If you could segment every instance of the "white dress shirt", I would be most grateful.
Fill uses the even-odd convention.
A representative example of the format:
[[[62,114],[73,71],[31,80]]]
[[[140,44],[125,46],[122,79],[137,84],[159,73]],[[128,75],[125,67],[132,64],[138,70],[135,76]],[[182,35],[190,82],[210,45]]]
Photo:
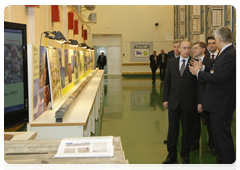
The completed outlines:
[[[210,51],[210,57],[212,60],[212,55],[214,55],[214,58],[215,60],[219,51],[218,49],[214,52],[216,53],[211,53]]]
[[[202,62],[203,62],[205,55],[204,55],[200,57],[201,61]]]

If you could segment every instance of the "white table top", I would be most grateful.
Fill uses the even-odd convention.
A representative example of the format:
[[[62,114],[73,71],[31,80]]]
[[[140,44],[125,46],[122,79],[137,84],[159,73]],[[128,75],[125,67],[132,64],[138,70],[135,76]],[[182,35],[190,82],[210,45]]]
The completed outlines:
[[[42,126],[69,126],[86,125],[87,123],[88,118],[91,112],[95,99],[100,83],[103,77],[104,72],[102,70],[98,70],[97,72],[90,80],[86,85],[74,102],[68,111],[68,113],[63,122],[56,122],[55,115],[55,113],[61,105],[80,85],[82,81],[78,84],[73,87],[64,97],[63,101],[53,110],[47,110],[30,124],[31,127]]]

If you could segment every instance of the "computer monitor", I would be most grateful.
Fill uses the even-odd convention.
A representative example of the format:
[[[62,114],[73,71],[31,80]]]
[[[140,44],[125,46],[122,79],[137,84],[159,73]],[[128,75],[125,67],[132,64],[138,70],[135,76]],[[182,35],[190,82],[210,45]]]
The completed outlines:
[[[26,25],[24,24],[8,22],[4,22],[4,129],[8,129],[28,122],[28,87],[27,66],[27,40]]]

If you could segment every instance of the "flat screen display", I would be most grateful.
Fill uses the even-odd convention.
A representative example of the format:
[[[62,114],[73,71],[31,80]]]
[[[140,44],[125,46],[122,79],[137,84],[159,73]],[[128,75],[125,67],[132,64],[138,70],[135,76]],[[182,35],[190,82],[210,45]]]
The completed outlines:
[[[22,30],[13,29],[9,29],[5,28],[4,31],[4,113],[7,113],[19,110],[24,109],[24,83],[23,64],[24,60],[23,53],[23,34]]]

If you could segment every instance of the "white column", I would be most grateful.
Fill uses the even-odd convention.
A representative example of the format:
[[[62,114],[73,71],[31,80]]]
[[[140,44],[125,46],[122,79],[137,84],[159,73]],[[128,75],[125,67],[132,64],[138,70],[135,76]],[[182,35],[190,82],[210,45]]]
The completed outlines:
[[[28,22],[29,20],[28,26],[28,30],[29,34],[27,35],[29,35],[28,40],[30,41],[27,43],[32,44],[36,44],[35,41],[35,8],[33,7],[28,7],[28,15],[29,19]]]
[[[63,29],[61,30],[63,30],[62,34],[64,35],[66,39],[69,39],[68,34],[68,14],[67,5],[62,5],[62,20],[63,24],[61,25],[63,25]]]

